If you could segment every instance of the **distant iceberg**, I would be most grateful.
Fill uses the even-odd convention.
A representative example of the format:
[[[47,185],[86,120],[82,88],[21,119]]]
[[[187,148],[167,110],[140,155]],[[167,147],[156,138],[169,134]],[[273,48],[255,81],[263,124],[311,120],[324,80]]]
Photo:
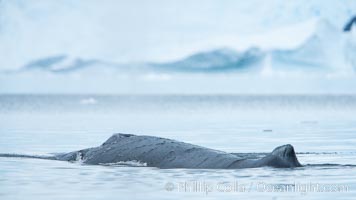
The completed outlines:
[[[41,71],[45,71],[57,73],[69,72],[78,70],[86,68],[91,66],[103,64],[105,65],[109,65],[107,64],[95,59],[91,59],[71,58],[66,55],[54,55],[56,56],[52,56],[32,61],[20,69],[20,71],[31,71],[36,70]]]
[[[257,48],[252,48],[242,52],[238,52],[232,49],[226,48],[222,48],[215,50],[197,53],[180,60],[174,62],[155,64],[151,64],[155,69],[165,71],[170,71],[193,72],[215,72],[238,71],[245,70],[258,65],[263,59],[266,53]]]
[[[20,72],[29,71],[45,71],[53,73],[64,73],[88,71],[92,68],[97,68],[98,72],[103,71],[109,68],[114,71],[139,72],[155,71],[162,72],[222,72],[239,70],[239,71],[248,69],[259,64],[263,60],[265,53],[257,48],[252,48],[242,52],[238,52],[232,49],[226,48],[211,50],[197,53],[177,61],[172,62],[160,63],[114,63],[93,59],[86,60],[81,58],[72,58],[62,55],[49,57],[33,61],[21,68]]]

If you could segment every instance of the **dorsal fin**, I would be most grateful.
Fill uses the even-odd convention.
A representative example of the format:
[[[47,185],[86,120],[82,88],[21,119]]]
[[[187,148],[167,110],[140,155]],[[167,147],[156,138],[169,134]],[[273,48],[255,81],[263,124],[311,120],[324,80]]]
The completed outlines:
[[[277,147],[273,150],[271,154],[277,156],[278,156],[284,160],[285,160],[290,163],[294,167],[300,167],[302,166],[299,162],[295,153],[293,145],[287,144],[285,145],[284,145]]]
[[[103,145],[112,144],[116,142],[120,139],[129,137],[134,136],[136,135],[131,134],[117,133],[115,134],[114,134],[101,145]]]

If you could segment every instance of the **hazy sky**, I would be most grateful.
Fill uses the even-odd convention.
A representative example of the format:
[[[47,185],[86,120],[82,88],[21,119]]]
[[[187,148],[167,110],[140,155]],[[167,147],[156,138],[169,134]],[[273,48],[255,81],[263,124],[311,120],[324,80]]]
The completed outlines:
[[[61,54],[65,54],[87,58],[96,58],[119,62],[153,60],[167,60],[180,57],[203,48],[214,48],[221,45],[213,42],[216,38],[233,37],[239,38],[251,34],[262,33],[271,29],[301,22],[316,17],[326,18],[337,26],[341,28],[348,17],[356,13],[356,0],[304,0],[298,1],[272,0],[268,1],[264,0],[171,0],[78,0],[0,0],[0,69],[11,68],[17,68],[34,59]],[[239,47],[238,43],[230,46]],[[225,43],[220,46],[230,45]]]

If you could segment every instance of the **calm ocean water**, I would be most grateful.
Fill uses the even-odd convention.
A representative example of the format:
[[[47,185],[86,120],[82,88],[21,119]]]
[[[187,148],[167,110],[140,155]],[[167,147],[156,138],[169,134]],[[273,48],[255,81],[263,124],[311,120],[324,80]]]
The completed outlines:
[[[213,199],[217,197],[228,199],[355,199],[356,192],[356,96],[339,95],[289,96],[268,95],[212,96],[206,95],[130,96],[64,95],[0,95],[0,153],[10,153],[44,155],[61,152],[66,152],[99,145],[114,133],[118,132],[166,137],[196,144],[229,152],[269,152],[276,146],[289,143],[295,146],[300,161],[305,167],[294,169],[279,169],[269,168],[225,170],[165,169],[119,165],[115,166],[94,166],[58,161],[0,157],[0,199],[162,199],[180,199],[184,198],[205,199]]]

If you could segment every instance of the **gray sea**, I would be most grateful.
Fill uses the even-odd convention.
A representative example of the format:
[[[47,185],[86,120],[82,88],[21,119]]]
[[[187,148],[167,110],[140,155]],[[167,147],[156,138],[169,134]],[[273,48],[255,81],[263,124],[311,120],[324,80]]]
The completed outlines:
[[[356,96],[348,95],[216,95],[135,95],[103,96],[91,95],[0,95],[0,153],[10,153],[34,155],[49,155],[55,153],[66,152],[100,145],[115,132],[159,136],[191,143],[228,152],[271,152],[277,145],[293,144],[303,167],[294,169],[279,169],[267,167],[251,169],[222,170],[188,169],[161,169],[146,167],[138,163],[120,163],[107,166],[98,166],[86,165],[79,162],[69,162],[22,158],[0,157],[0,200],[17,199],[21,200],[58,199],[174,199],[178,200],[187,198],[202,199],[323,199],[355,199],[356,193]]]

